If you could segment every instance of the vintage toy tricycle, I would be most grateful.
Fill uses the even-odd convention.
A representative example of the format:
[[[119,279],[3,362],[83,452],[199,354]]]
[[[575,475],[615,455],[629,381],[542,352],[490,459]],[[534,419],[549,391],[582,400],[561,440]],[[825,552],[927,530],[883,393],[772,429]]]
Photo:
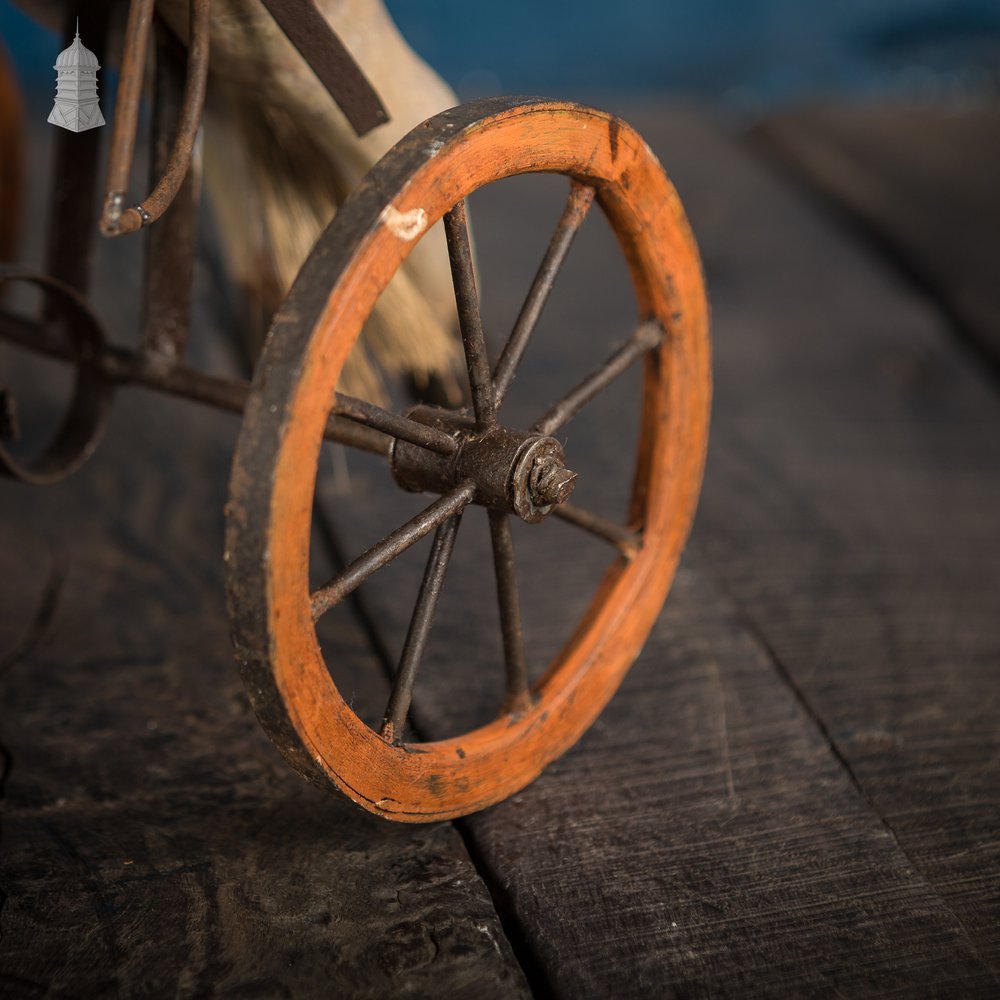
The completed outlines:
[[[185,180],[201,116],[208,59],[209,0],[194,0],[186,70],[162,50],[157,59],[154,127],[164,174],[150,197],[131,208],[125,202],[153,1],[132,0],[101,226],[106,235],[122,235],[152,225],[171,204],[171,214],[149,234],[145,333],[137,351],[109,345],[72,269],[93,228],[93,165],[76,161],[60,183],[63,258],[51,258],[48,275],[3,264],[0,283],[31,282],[45,291],[40,319],[0,311],[0,333],[23,346],[75,364],[75,392],[67,415],[50,446],[32,461],[19,461],[0,443],[0,469],[25,483],[48,484],[79,468],[96,447],[116,384],[135,383],[244,413],[231,474],[225,545],[228,603],[237,658],[254,709],[270,737],[293,766],[309,779],[333,783],[354,802],[387,819],[416,822],[466,815],[517,792],[578,739],[610,699],[649,634],[671,584],[696,506],[706,448],[710,390],[708,314],[698,253],[677,195],[645,141],[617,117],[575,104],[524,98],[491,98],[444,111],[416,128],[387,153],[337,211],[275,316],[251,383],[208,376],[185,364],[196,207]],[[337,392],[339,373],[379,295],[430,226],[444,220],[469,384],[469,408],[419,406],[400,413]],[[472,504],[485,508],[489,519],[506,671],[506,697],[494,722],[458,737],[415,745],[402,740],[413,687],[463,513]],[[636,305],[635,333],[592,372],[523,428],[503,422],[503,403],[575,233],[595,201],[611,225],[632,277]],[[567,177],[567,203],[506,344],[495,362],[487,357],[464,203],[475,190],[503,178],[537,171]],[[372,729],[356,715],[332,680],[314,630],[320,617],[419,539],[435,533],[382,725]],[[509,519],[518,518],[541,531],[552,516],[607,541],[611,562],[595,597],[567,644],[534,684],[528,684]],[[317,462],[324,439],[384,456],[400,488],[434,495],[426,509],[350,562],[326,584],[310,591],[308,566]],[[570,498],[577,480],[558,434],[569,419],[636,361],[643,364],[641,419],[628,520],[619,524],[573,505]],[[268,7],[360,132],[385,119],[379,100],[326,23],[305,3],[272,2]]]

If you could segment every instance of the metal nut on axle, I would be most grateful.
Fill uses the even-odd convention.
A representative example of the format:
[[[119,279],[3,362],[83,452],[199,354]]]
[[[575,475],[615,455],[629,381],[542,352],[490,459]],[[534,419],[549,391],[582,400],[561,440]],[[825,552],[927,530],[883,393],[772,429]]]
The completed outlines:
[[[540,435],[525,434],[510,467],[507,489],[507,496],[514,513],[527,523],[537,523],[547,515],[553,506],[565,501],[573,491],[577,475],[564,466],[565,458],[562,447],[556,439]]]
[[[538,523],[557,505],[566,501],[575,487],[577,475],[566,467],[562,446],[554,438],[497,425],[485,431],[478,431],[464,415],[421,405],[409,411],[409,418],[444,431],[453,436],[458,446],[452,454],[444,455],[400,439],[394,442],[391,455],[391,467],[397,483],[404,489],[444,494],[464,482],[474,482],[476,489],[474,503],[515,514],[528,523]]]
[[[578,475],[555,460],[549,459],[535,463],[528,481],[534,504],[540,507],[556,505],[565,502],[573,492]]]

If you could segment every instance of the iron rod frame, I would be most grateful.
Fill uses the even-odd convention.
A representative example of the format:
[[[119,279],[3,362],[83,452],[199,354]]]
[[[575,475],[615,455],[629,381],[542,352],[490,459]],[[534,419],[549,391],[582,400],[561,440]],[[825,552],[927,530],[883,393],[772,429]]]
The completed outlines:
[[[443,218],[477,432],[493,432],[499,411],[572,244],[595,199],[595,188],[572,179],[569,195],[497,364],[491,369],[480,309],[465,200],[458,202]],[[397,744],[403,735],[418,670],[423,657],[466,505],[482,501],[471,478],[438,496],[428,507],[370,547],[311,595],[310,602],[314,622],[428,533],[435,533],[382,723],[381,736]],[[122,199],[133,149],[140,73],[150,30],[152,0],[133,0],[129,25],[132,93],[126,85],[121,129],[116,129],[103,227],[108,236],[134,230],[162,213],[175,194],[188,169],[202,105],[207,54],[207,0],[191,0],[193,46],[175,141],[165,173],[146,206],[122,212]],[[90,357],[77,358],[57,334],[40,323],[0,310],[0,335],[39,353],[94,368],[110,384],[135,384],[236,412],[244,412],[251,389],[250,382],[202,373],[183,363],[184,340],[179,336],[173,358],[155,351],[107,345]],[[344,394],[335,393],[324,437],[390,458],[395,440],[404,441],[447,458],[460,451],[458,435]],[[498,509],[487,508],[506,676],[505,714],[522,711],[531,705],[510,515]],[[663,329],[649,321],[542,416],[531,430],[547,437],[560,428],[643,354],[662,343]],[[642,544],[641,534],[565,502],[551,505],[556,517],[612,544],[626,558],[633,558]]]
[[[177,396],[235,413],[243,413],[250,391],[250,383],[244,380],[224,378],[207,374],[180,363],[165,367],[156,359],[149,359],[143,353],[109,344],[102,352],[84,362],[97,368],[103,378],[114,384],[132,384],[170,395]],[[76,363],[77,359],[68,347],[44,324],[17,315],[5,309],[0,309],[0,338],[54,359]],[[325,438],[388,458],[393,436],[359,421],[357,417],[343,416],[334,411],[328,421]]]

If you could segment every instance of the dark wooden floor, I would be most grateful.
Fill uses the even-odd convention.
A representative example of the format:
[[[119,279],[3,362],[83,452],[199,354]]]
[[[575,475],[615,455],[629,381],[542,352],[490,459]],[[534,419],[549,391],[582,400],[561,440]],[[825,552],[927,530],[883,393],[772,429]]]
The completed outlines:
[[[816,113],[773,121],[750,140],[730,138],[700,115],[652,106],[626,109],[677,183],[704,253],[714,315],[716,389],[709,465],[696,528],[666,608],[620,693],[581,743],[514,799],[460,823],[406,829],[383,823],[300,781],[273,752],[248,709],[232,664],[221,589],[222,508],[236,419],[137,392],[122,392],[102,450],[73,480],[41,492],[0,481],[0,732],[6,761],[0,852],[0,994],[15,996],[151,995],[484,997],[1000,996],[1000,395],[989,346],[999,343],[996,227],[967,228],[975,279],[939,249],[956,201],[996,213],[984,124],[940,133],[969,152],[927,161],[934,124],[895,113],[877,127],[855,115]],[[445,735],[492,712],[498,652],[490,581],[476,567],[486,533],[469,517],[418,691],[414,719],[423,736]],[[628,288],[599,220],[588,221],[511,405],[550,397],[628,326]],[[509,184],[474,205],[487,326],[498,331],[512,318],[556,213],[561,188]],[[327,627],[336,678],[362,711],[377,712],[387,691],[382,662],[399,645],[421,552],[363,594],[363,614],[342,614]],[[520,543],[527,634],[536,665],[564,636],[605,553],[557,524],[537,546]],[[612,511],[622,500],[636,384],[627,381],[569,432],[590,504]],[[320,490],[340,541],[374,535],[407,507],[378,469],[361,462],[324,479]],[[856,197],[858,175],[902,199]]]

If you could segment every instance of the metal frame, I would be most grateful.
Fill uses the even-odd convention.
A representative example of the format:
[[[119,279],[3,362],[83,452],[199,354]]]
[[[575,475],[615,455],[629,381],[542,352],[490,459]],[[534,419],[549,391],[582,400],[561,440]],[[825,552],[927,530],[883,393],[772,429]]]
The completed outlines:
[[[205,374],[184,363],[190,325],[190,300],[200,182],[200,155],[197,138],[201,123],[208,68],[210,0],[191,0],[191,43],[187,52],[154,17],[154,0],[130,0],[100,230],[107,237],[127,236],[162,219],[151,231],[147,255],[144,295],[145,331],[138,351],[108,343],[97,318],[78,301],[69,316],[69,340],[51,324],[54,315],[66,312],[68,297],[58,281],[86,295],[96,212],[93,199],[97,149],[96,132],[73,137],[74,146],[60,133],[52,188],[53,218],[47,274],[36,274],[19,267],[0,266],[0,284],[27,280],[41,289],[46,298],[40,318],[29,318],[0,307],[0,337],[30,350],[77,364],[81,369],[78,392],[103,397],[113,385],[134,384],[242,414],[250,383]],[[270,0],[268,9],[315,69],[360,135],[388,118],[380,100],[325,20],[310,3],[287,4]],[[379,454],[387,454],[394,436],[426,446],[442,446],[442,436],[363,401],[339,394],[329,422],[329,439]],[[139,107],[151,34],[156,42],[151,194],[131,208],[125,208],[126,191],[133,166]],[[63,438],[36,461],[50,469],[45,481],[53,481],[75,470],[94,450],[104,421],[89,421],[91,434],[70,461]],[[37,480],[5,451],[4,471],[27,481]],[[99,41],[107,40],[108,3],[95,4]],[[90,345],[85,359],[77,348],[81,339]],[[6,408],[15,406],[9,393],[4,394]],[[63,457],[56,465],[49,460],[55,451]],[[70,412],[79,413],[82,403],[74,402]],[[7,421],[7,432],[14,431],[16,422]]]
[[[614,546],[627,559],[635,555],[642,541],[635,532],[568,503],[577,475],[566,468],[562,447],[552,435],[635,361],[659,346],[663,335],[658,323],[647,323],[524,432],[499,424],[498,413],[571,244],[594,201],[594,187],[573,179],[566,204],[509,337],[494,368],[490,365],[480,313],[465,202],[459,202],[443,217],[472,403],[472,413],[423,406],[401,415],[344,394],[335,394],[326,434],[330,440],[385,456],[401,489],[440,494],[429,507],[358,557],[311,596],[314,621],[380,569],[432,530],[435,536],[382,727],[386,740],[400,738],[414,682],[465,506],[473,502],[488,508],[507,677],[505,711],[519,711],[530,703],[509,515],[535,524],[552,513]],[[153,172],[165,171],[148,199],[134,208],[121,210],[134,151],[139,92],[152,20],[152,0],[134,0],[130,9],[119,109],[111,150],[108,187],[101,227],[105,235],[121,236],[163,217],[150,246],[145,286],[146,328],[138,351],[107,344],[92,313],[60,284],[0,267],[0,282],[26,279],[76,305],[69,343],[50,323],[25,321],[0,311],[0,335],[22,346],[76,363],[81,377],[70,417],[94,413],[72,437],[77,446],[70,456],[61,436],[53,455],[43,458],[47,481],[71,472],[94,450],[113,385],[135,384],[236,412],[245,410],[250,383],[208,375],[184,364],[189,325],[190,287],[200,171],[195,148],[207,73],[208,0],[192,0],[192,46],[185,74],[180,48],[166,32],[157,32]],[[0,451],[6,471],[28,481],[40,481],[37,473],[19,466]]]

